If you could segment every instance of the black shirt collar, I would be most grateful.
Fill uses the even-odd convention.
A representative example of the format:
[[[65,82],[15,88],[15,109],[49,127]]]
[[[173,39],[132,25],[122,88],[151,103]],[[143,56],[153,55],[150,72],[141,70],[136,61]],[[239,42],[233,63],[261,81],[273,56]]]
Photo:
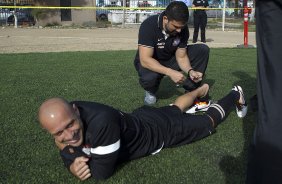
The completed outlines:
[[[165,12],[162,12],[158,17],[158,25],[159,29],[163,30],[163,17]]]
[[[162,12],[158,17],[158,27],[164,36],[165,39],[167,39],[170,35],[166,33],[163,27],[163,20],[164,12]]]

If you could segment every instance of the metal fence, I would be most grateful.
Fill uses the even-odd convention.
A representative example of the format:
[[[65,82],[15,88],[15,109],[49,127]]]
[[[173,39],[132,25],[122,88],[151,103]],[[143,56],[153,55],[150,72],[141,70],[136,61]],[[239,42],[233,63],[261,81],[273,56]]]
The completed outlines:
[[[31,9],[24,9],[16,8],[18,9],[10,8],[0,8],[0,25],[7,25],[14,24],[15,20],[14,15],[18,16],[17,17],[17,20],[19,24],[23,24],[34,25],[35,22],[33,17],[31,13]],[[32,6],[34,5],[34,1],[32,0],[0,0],[0,6]]]
[[[96,11],[96,21],[107,21],[112,24],[140,24],[148,17],[152,15],[158,14],[164,10],[165,8],[172,0],[96,0],[92,0],[97,4],[92,4],[93,6],[91,10],[82,9],[81,11]],[[234,3],[234,0],[227,0],[224,10],[222,0],[209,0],[210,8],[206,11],[208,16],[208,26],[213,27],[218,27],[227,26],[240,27],[243,22],[243,14],[242,5]],[[32,9],[19,8],[15,9],[11,8],[0,8],[0,25],[11,25],[15,22],[13,14],[16,14],[18,18],[18,23],[21,24],[34,25],[35,21],[32,13]],[[78,14],[71,15],[72,11],[71,7],[79,1],[69,0],[58,0],[59,4],[58,3],[59,8],[56,10],[61,17],[61,21],[67,21],[72,20],[71,16],[77,16]],[[32,0],[0,0],[0,6],[11,6],[15,5],[20,6],[32,6],[36,3]],[[190,17],[189,20],[189,24],[193,24],[193,19],[192,0],[183,0],[189,8]],[[250,20],[254,22],[254,9],[250,9]],[[67,4],[71,9],[59,9]],[[252,8],[253,4],[249,3],[248,5]],[[52,10],[44,10],[48,12]]]

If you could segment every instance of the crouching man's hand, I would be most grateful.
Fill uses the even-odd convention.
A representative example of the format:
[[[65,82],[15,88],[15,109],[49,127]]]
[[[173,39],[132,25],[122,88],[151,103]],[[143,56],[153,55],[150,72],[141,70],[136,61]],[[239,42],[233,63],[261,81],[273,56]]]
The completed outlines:
[[[202,81],[203,75],[201,72],[195,71],[192,69],[192,71],[191,69],[189,73],[188,71],[188,74],[191,80],[192,80],[197,83],[201,81]]]
[[[167,77],[168,75],[174,83],[179,84],[183,83],[186,78],[185,77],[182,72],[177,71],[169,68],[166,73]]]
[[[72,174],[79,178],[79,179],[83,181],[84,180],[89,179],[87,178],[91,177],[91,173],[89,167],[87,163],[89,159],[90,158],[88,158],[81,156],[82,157],[77,157],[74,161],[70,166],[70,170]]]

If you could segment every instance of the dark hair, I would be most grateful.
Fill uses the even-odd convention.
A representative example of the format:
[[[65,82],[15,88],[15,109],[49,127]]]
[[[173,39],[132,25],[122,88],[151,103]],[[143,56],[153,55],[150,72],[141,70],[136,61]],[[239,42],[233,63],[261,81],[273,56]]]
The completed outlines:
[[[187,23],[189,18],[189,13],[188,8],[184,2],[180,1],[174,1],[170,3],[165,10],[165,11],[164,15],[167,16],[167,17],[169,21],[173,20],[182,22],[183,23]]]

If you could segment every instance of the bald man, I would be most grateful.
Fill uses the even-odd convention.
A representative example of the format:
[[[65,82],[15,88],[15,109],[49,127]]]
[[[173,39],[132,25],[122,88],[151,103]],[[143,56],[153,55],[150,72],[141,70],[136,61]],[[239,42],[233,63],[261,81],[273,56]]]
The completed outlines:
[[[80,101],[76,101],[69,103],[65,100],[61,98],[52,98],[45,101],[39,108],[39,120],[43,128],[53,135],[56,144],[60,150],[60,153],[65,165],[71,173],[80,179],[85,180],[91,176],[97,179],[105,179],[111,176],[119,163],[157,153],[164,148],[179,146],[199,140],[214,133],[217,125],[222,122],[230,108],[236,105],[237,113],[238,117],[244,117],[247,112],[247,108],[242,89],[240,86],[234,86],[230,93],[216,103],[211,105],[207,112],[203,115],[193,115],[182,113],[192,104],[196,98],[205,96],[208,92],[209,86],[205,84],[193,91],[185,94],[177,98],[173,105],[159,108],[144,106],[135,110],[129,114],[115,109],[109,106],[93,102]]]

